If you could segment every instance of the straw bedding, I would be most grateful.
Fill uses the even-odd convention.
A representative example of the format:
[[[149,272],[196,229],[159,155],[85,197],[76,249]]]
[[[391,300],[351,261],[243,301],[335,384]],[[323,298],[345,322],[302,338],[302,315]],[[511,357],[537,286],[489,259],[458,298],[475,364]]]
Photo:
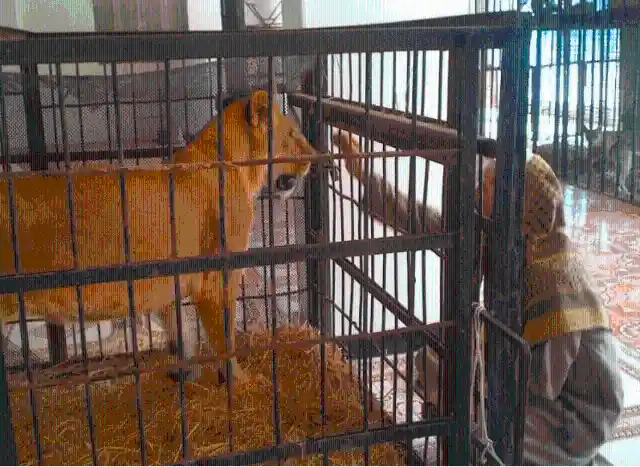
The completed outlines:
[[[323,435],[321,411],[320,375],[321,363],[319,345],[309,348],[286,348],[278,351],[279,406],[283,441],[296,442]],[[125,376],[109,382],[91,383],[91,390],[97,455],[99,464],[128,465],[141,463],[135,380],[133,376]],[[84,385],[43,388],[37,394],[44,464],[65,465],[92,464]],[[248,377],[236,384],[233,397],[232,436],[235,452],[270,447],[274,442],[273,407],[272,351],[257,350],[238,360]],[[169,355],[155,354],[145,356],[145,360],[154,370],[141,376],[147,458],[148,464],[173,464],[181,461],[181,412],[179,400],[179,385],[165,376]],[[202,377],[197,382],[185,384],[185,406],[190,454],[193,459],[229,453],[228,400],[226,387],[214,384],[216,374],[211,365],[205,365]],[[357,382],[350,376],[350,370],[336,347],[327,344],[326,399],[326,416],[325,435],[359,431],[363,423],[363,409]],[[11,396],[12,410],[20,461],[24,464],[37,464],[28,391],[23,387],[14,387]],[[376,465],[400,465],[405,463],[403,456],[391,443],[371,447],[369,463]],[[317,332],[307,326],[280,328],[276,341],[290,343],[319,337]],[[271,338],[271,331],[261,331],[238,335],[238,348],[267,347]],[[340,465],[364,464],[363,449],[330,453],[330,463]],[[290,465],[322,464],[321,454],[284,461]],[[369,427],[377,427],[383,422],[373,409],[370,413]]]

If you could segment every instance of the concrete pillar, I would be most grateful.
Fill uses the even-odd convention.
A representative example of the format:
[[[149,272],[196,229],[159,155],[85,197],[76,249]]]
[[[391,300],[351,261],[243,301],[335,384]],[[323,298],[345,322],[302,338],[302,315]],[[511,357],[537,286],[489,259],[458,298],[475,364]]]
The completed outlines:
[[[19,23],[18,22],[16,3],[17,0],[4,0],[0,2],[0,27],[17,28]]]
[[[284,28],[288,28],[295,29],[304,27],[304,0],[281,0],[282,16],[282,24]]]

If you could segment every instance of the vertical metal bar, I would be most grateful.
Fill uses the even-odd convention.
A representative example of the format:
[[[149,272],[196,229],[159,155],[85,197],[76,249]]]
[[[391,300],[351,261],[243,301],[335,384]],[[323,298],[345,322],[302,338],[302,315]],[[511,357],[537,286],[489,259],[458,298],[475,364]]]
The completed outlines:
[[[480,135],[485,135],[486,130],[485,126],[487,103],[486,99],[487,87],[486,83],[487,75],[487,64],[488,50],[480,50],[480,63],[479,86],[478,98],[479,116],[478,118],[479,122],[479,126],[478,131]]]
[[[243,273],[241,280],[242,306],[243,328],[244,332],[247,332],[248,327],[247,326],[247,315],[246,304],[247,300],[246,295],[246,290],[245,277]]]
[[[58,94],[61,123],[61,129],[65,163],[70,220],[70,228],[72,248],[73,264],[74,270],[79,267],[77,239],[77,230],[74,203],[75,199],[74,194],[74,187],[71,172],[70,174],[71,166],[64,99],[64,93],[60,79],[58,79]],[[79,285],[76,289],[76,298],[78,306],[81,347],[83,362],[83,370],[87,376],[89,375],[88,364],[88,356],[86,334],[86,325],[83,290]],[[98,461],[95,439],[95,430],[93,413],[91,388],[89,383],[85,383],[85,402],[87,406],[87,418],[89,431],[90,445],[93,465],[97,465]],[[60,63],[56,63],[56,73],[59,78],[62,75]],[[74,330],[74,341],[75,339],[75,328]]]
[[[600,164],[601,174],[601,190],[604,194],[605,188],[605,171],[606,167],[609,162],[610,155],[607,149],[607,139],[609,138],[607,125],[609,113],[608,110],[609,94],[608,90],[610,65],[611,29],[607,28],[606,31],[606,37],[605,54],[603,58],[605,65],[604,69],[605,73],[604,82],[604,106],[603,110],[604,114],[603,125],[603,139],[601,165]]]
[[[9,388],[7,380],[7,373],[5,367],[5,356],[3,351],[4,347],[3,336],[0,331],[0,442],[4,448],[0,452],[0,464],[5,465],[18,465],[18,457],[14,434],[14,430],[12,422],[12,414],[9,393]]]
[[[614,143],[615,153],[614,155],[615,159],[614,165],[615,169],[614,196],[617,200],[622,198],[620,190],[621,183],[621,161],[620,157],[621,143],[625,133],[628,133],[629,128],[634,124],[628,120],[632,120],[632,116],[628,116],[628,110],[626,105],[619,100],[626,97],[626,93],[623,95],[623,80],[628,80],[628,73],[622,69],[624,61],[622,54],[621,46],[622,38],[627,35],[627,29],[624,24],[619,31],[618,41],[618,66],[614,73],[614,82],[616,86],[614,90],[613,114],[615,119],[617,114],[615,145]],[[624,85],[624,88],[628,90],[628,85]]]
[[[525,52],[530,42],[530,29],[521,28],[517,40],[510,45],[513,49],[511,63],[513,69],[507,76],[511,76],[514,83],[516,108],[515,129],[513,139],[513,195],[513,216],[509,249],[513,255],[510,262],[511,290],[509,305],[510,311],[510,321],[509,325],[518,335],[522,334],[524,326],[523,305],[525,254],[525,247],[523,227],[525,189],[527,134],[527,116],[528,106],[526,98],[529,87],[529,55]],[[513,406],[514,462],[518,464],[522,462],[522,453],[523,440],[519,428],[515,426],[517,407],[523,407],[526,403],[526,394],[517,390],[516,379],[521,381],[528,376],[522,373],[516,378],[511,377],[509,386],[515,396]],[[524,358],[512,346],[511,351],[520,361]],[[511,87],[510,83],[506,80],[505,85]],[[519,400],[521,395],[525,400]]]
[[[372,66],[373,54],[368,52],[365,56],[365,117],[364,148],[366,152],[373,152],[373,141],[371,133],[370,111],[373,104],[372,97]],[[368,386],[368,397],[373,398],[373,355],[369,352],[365,352],[365,364],[368,363],[368,377],[363,380]],[[374,310],[376,302],[372,296],[369,302],[369,315],[364,327],[365,333],[374,332],[375,326],[375,319]],[[366,221],[369,223],[369,232],[370,238],[374,238],[374,219],[371,213],[371,184],[367,184],[367,204],[366,208],[368,212]],[[372,255],[367,257],[366,262],[371,262],[370,276],[366,271],[365,275],[375,281],[375,257]],[[373,169],[374,161],[371,157],[367,157],[368,161],[369,177],[373,177]],[[369,444],[365,444],[365,461],[368,461],[370,457]],[[373,409],[372,405],[372,401],[369,402],[366,414],[368,418],[368,411]],[[370,349],[372,343],[369,339],[367,348]]]
[[[56,118],[55,105],[55,98],[56,94],[54,86],[50,86],[51,111],[53,127],[54,135],[54,140],[55,150],[57,154],[60,152],[59,144],[58,131],[58,127]],[[48,64],[49,78],[53,84],[53,68],[52,63]],[[56,89],[61,85],[60,81],[62,78],[61,74],[56,74]],[[58,101],[58,106],[62,105],[62,99],[64,99],[64,93],[58,93],[59,100]],[[57,168],[60,168],[60,161],[57,161]]]
[[[15,269],[17,274],[22,274],[23,272],[18,234],[18,223],[15,186],[13,178],[8,178],[8,188],[11,222],[11,228],[12,242],[14,249],[14,261]],[[31,366],[29,344],[29,340],[24,292],[18,292],[19,312],[19,323],[21,338],[22,355],[29,384],[33,384],[33,374]],[[30,386],[29,394],[35,443],[36,443],[36,455],[38,464],[42,466],[43,460],[43,455],[40,434],[40,425],[38,417],[38,406],[35,392]]]
[[[350,275],[351,279],[351,288],[349,314],[349,336],[353,335],[354,320],[353,316],[354,310],[354,293],[353,293],[355,282],[354,277]],[[355,207],[353,201],[351,204],[351,231],[352,239],[356,235],[355,220]],[[350,192],[353,198],[354,196],[354,181],[353,177],[350,177]],[[351,354],[349,359],[351,372],[353,371],[351,364]],[[349,143],[352,144],[352,140],[351,133],[348,134],[350,139]],[[360,161],[357,162],[360,164]]]
[[[471,373],[470,313],[472,301],[473,265],[473,253],[475,246],[474,232],[476,223],[474,218],[475,178],[477,143],[476,138],[477,124],[478,51],[472,38],[465,38],[465,43],[458,49],[463,59],[464,71],[459,79],[461,100],[458,117],[459,122],[460,153],[458,166],[459,200],[459,218],[460,230],[457,237],[458,269],[457,312],[455,318],[456,336],[455,406],[454,412],[457,422],[456,448],[449,460],[455,465],[467,465],[471,459],[470,424],[470,395],[468,390]]]
[[[29,150],[32,154],[31,170],[38,171],[47,169],[48,165],[46,157],[45,135],[40,96],[40,83],[36,64],[30,64],[21,66],[23,98],[29,147]]]
[[[634,93],[633,120],[632,140],[631,163],[631,170],[630,177],[625,173],[625,185],[627,188],[630,192],[630,201],[633,205],[636,200],[637,172],[636,154],[637,144],[637,128],[638,120],[637,122],[638,106],[639,81],[640,74],[636,68],[634,71]],[[626,186],[628,178],[631,178],[630,182],[630,186]],[[635,29],[633,35],[637,35]]]
[[[127,201],[126,178],[124,172],[120,171],[120,189],[122,208],[123,234],[125,258],[125,264],[131,264],[131,252],[129,222],[129,213]],[[115,62],[112,62],[111,67],[115,118],[116,128],[116,142],[119,162],[121,166],[124,164],[124,153],[122,141],[120,112],[119,103],[117,81],[117,70]],[[136,404],[137,408],[140,439],[140,446],[141,460],[142,464],[147,464],[147,458],[141,382],[140,372],[135,372],[136,388]],[[135,306],[135,296],[133,282],[129,279],[127,282],[129,305],[129,318],[131,323],[132,335],[132,348],[135,368],[140,369]]]
[[[528,43],[530,31],[523,26],[515,40],[506,47],[503,54],[502,68],[504,72],[501,89],[500,132],[498,137],[499,155],[496,170],[496,190],[495,223],[503,227],[495,230],[492,251],[499,252],[494,261],[494,274],[500,269],[504,278],[495,284],[493,307],[499,320],[517,333],[521,333],[523,324],[522,309],[522,276],[524,265],[524,242],[522,232],[522,218],[524,194],[524,175],[526,156],[526,100],[522,99],[528,88],[528,55],[522,52]],[[490,420],[490,435],[496,442],[496,453],[506,463],[513,464],[514,448],[513,425],[515,414],[513,409],[518,404],[515,383],[512,373],[517,356],[505,343],[492,341],[490,346],[489,389],[489,397],[492,416]],[[506,245],[501,251],[498,245]],[[505,279],[504,271],[509,271]]]
[[[340,268],[342,272],[342,279],[341,283],[342,295],[341,307],[342,311],[342,325],[341,334],[345,336],[345,331],[347,323],[350,331],[351,327],[351,322],[347,320],[346,309],[346,273],[344,269]],[[340,78],[339,93],[339,98],[344,99],[344,54],[340,54],[340,70],[339,74]],[[342,236],[341,240],[343,241],[347,240],[344,232],[345,228],[344,224],[345,216],[344,200],[340,199],[340,210],[342,222],[341,224]],[[338,179],[339,189],[341,194],[344,194],[344,188],[342,178],[342,170],[341,170]],[[351,369],[351,357],[350,346],[347,349],[347,357],[350,364],[350,371]],[[342,160],[338,160],[339,168],[342,169]],[[338,136],[341,137],[341,130],[338,130]],[[353,204],[350,203],[352,212],[353,212]],[[351,230],[351,234],[353,234],[353,230]]]
[[[426,83],[426,57],[427,51],[423,49],[422,54],[422,67],[421,84],[422,82],[421,91],[421,110],[420,115],[424,117],[425,115],[425,108],[426,92],[427,88]]]
[[[4,84],[0,79],[0,150],[2,157],[2,167],[5,172],[11,172],[11,158],[9,152],[6,109]],[[2,65],[0,65],[0,72],[2,72]]]
[[[536,60],[535,65],[532,70],[532,100],[531,104],[532,124],[533,151],[537,151],[539,140],[540,110],[541,89],[542,53],[542,37],[545,33],[545,31],[539,28],[536,32]]]
[[[490,54],[491,52],[491,74],[489,90],[489,102],[493,103],[493,98],[495,95],[495,89],[498,84],[498,78],[496,70],[496,49],[491,49]],[[493,136],[493,128],[491,128],[488,135]],[[491,123],[493,123],[493,115],[491,118]]]
[[[556,40],[556,90],[555,97],[554,120],[553,158],[553,168],[555,173],[562,177],[559,154],[559,140],[560,136],[559,133],[560,111],[560,86],[562,62],[562,50],[563,30],[559,29],[555,30]]]
[[[18,465],[18,457],[12,421],[12,414],[5,362],[3,335],[4,333],[0,332],[0,442],[4,449],[0,450],[0,464],[5,465]],[[0,79],[0,109],[1,115],[0,126],[0,150],[2,153],[2,162],[4,170],[9,172],[11,163],[8,148],[6,121],[6,113],[4,83]],[[2,72],[2,66],[0,66],[0,72]]]
[[[139,146],[138,132],[137,125],[137,121],[136,90],[136,73],[134,72],[134,68],[133,63],[130,63],[131,88],[132,98],[133,123],[134,143],[136,148],[140,147]],[[150,314],[147,314],[148,319],[150,347],[150,353],[153,347],[152,340]],[[136,165],[140,165],[140,157],[136,152]]]
[[[579,36],[578,45],[577,63],[578,69],[578,97],[576,113],[576,120],[574,140],[574,156],[572,157],[574,164],[574,174],[573,181],[577,186],[580,182],[580,176],[583,172],[584,148],[584,133],[580,130],[584,124],[585,105],[584,92],[582,92],[586,87],[586,29],[580,28],[578,31]]]
[[[380,344],[381,346],[381,357],[380,361],[381,367],[380,372],[381,376],[380,381],[380,393],[382,398],[384,394],[385,366],[385,356],[386,352],[384,339],[382,339]],[[380,105],[383,109],[386,105],[384,101],[384,81],[385,53],[381,51],[380,55],[381,59],[380,74],[380,92],[381,100]],[[382,286],[383,290],[387,291],[387,259],[388,255],[384,254],[382,258],[382,269],[383,273],[382,280]],[[382,175],[383,185],[387,186],[387,161],[383,158],[382,169]],[[386,332],[386,318],[387,310],[383,305],[381,320],[381,330]],[[387,206],[386,197],[382,197],[382,212],[387,213]],[[385,420],[383,404],[380,404],[380,417],[384,425]],[[387,236],[387,224],[385,223],[382,233],[385,239]],[[386,144],[382,143],[382,152],[387,152]]]
[[[173,147],[172,120],[172,108],[170,70],[170,62],[167,58],[164,65],[164,77],[166,93],[165,94],[167,111],[166,114],[167,136],[167,158],[171,164],[175,162]],[[184,360],[183,319],[181,305],[182,300],[179,276],[175,274],[174,279],[174,304],[176,313],[177,325],[177,335],[178,359],[181,364]],[[188,431],[185,400],[185,377],[183,368],[179,367],[179,393],[181,416],[182,458],[187,459],[189,455],[188,442]],[[170,211],[171,235],[171,255],[174,260],[178,258],[177,246],[176,217],[176,197],[175,193],[176,189],[175,178],[173,171],[169,171],[169,178]],[[185,113],[185,120],[188,118]],[[134,345],[137,347],[137,340]],[[196,325],[200,324],[196,321]]]
[[[337,230],[338,218],[337,211],[339,202],[342,203],[342,199],[337,196],[337,185],[342,176],[339,173],[333,177],[331,185],[332,197],[333,215],[331,221],[331,236],[329,241],[332,242],[344,241],[344,226],[343,221],[344,217],[341,217],[341,227],[342,227],[340,239],[338,239]],[[337,262],[332,260],[331,269],[331,276],[330,283],[332,284],[331,291],[331,312],[335,314],[336,298],[336,278]],[[335,151],[335,145],[332,137],[329,143],[330,152],[332,155]],[[336,335],[335,319],[332,334],[332,335]],[[321,381],[322,379],[322,375],[325,370],[323,365],[321,371]],[[333,74],[329,74],[329,75],[333,84]],[[334,127],[329,127],[329,131],[333,132]],[[340,159],[337,166],[341,169]],[[341,304],[341,308],[345,307],[343,301]],[[335,67],[332,65],[332,71],[335,71]],[[335,96],[332,92],[330,95]],[[332,55],[332,63],[334,57]],[[342,320],[344,320],[344,316],[342,316]],[[324,319],[320,322],[323,323]],[[322,428],[324,429],[324,424]]]
[[[217,87],[216,94],[217,120],[217,127],[218,133],[216,142],[219,161],[224,163],[226,156],[224,142],[224,113],[222,97],[222,58],[216,57],[216,64]],[[221,166],[218,172],[219,176],[219,198],[220,224],[220,247],[222,254],[226,254],[227,250],[226,231],[226,207],[225,200],[226,178],[226,170],[224,166]],[[232,414],[233,410],[233,384],[234,382],[231,365],[227,363],[226,368],[227,399],[228,417],[229,447],[232,453],[234,449],[233,426]],[[231,333],[230,329],[231,313],[227,305],[228,297],[229,270],[225,267],[222,271],[223,279],[224,303],[225,343],[227,351],[231,348]],[[232,306],[236,306],[235,302]]]
[[[123,332],[124,340],[125,352],[128,356],[129,352],[128,334],[127,332],[129,325],[129,318],[125,318],[120,321],[123,323]]]
[[[600,47],[599,48],[600,53],[599,70],[599,84],[600,88],[599,103],[598,126],[604,131],[606,131],[606,124],[604,123],[606,120],[606,100],[607,90],[605,84],[606,80],[605,71],[605,61],[607,57],[605,54],[605,30],[603,26],[603,28],[599,30]],[[601,170],[600,171],[600,191],[604,192],[604,157],[597,157],[600,161]],[[606,138],[606,133],[602,136]]]
[[[362,80],[362,58],[363,54],[362,53],[358,53],[358,102],[362,104],[364,103],[363,100],[363,84],[364,84]],[[362,137],[360,134],[360,144],[362,144]]]
[[[274,80],[273,57],[269,55],[268,60],[268,186],[270,195],[268,199],[268,213],[269,245],[272,249],[275,243],[273,206],[273,198],[271,195],[273,192],[273,160],[275,147],[273,114],[274,110],[273,102],[274,86]],[[279,388],[277,370],[277,353],[275,349],[272,352],[272,374],[274,403],[273,408],[275,443],[278,446],[281,442],[280,411],[279,404]],[[275,265],[273,262],[269,265],[270,269],[270,274],[272,325],[272,333],[274,340],[276,336],[277,318],[276,313],[277,309],[276,296]]]
[[[287,325],[293,325],[292,306],[292,302],[291,273],[291,262],[286,264],[287,275],[287,279],[286,283],[287,289]],[[292,204],[291,204],[289,199],[284,201],[285,215],[285,241],[287,245],[291,243],[290,227],[289,208]],[[334,331],[335,334],[335,328]]]
[[[596,76],[595,72],[596,52],[596,35],[597,29],[593,28],[591,31],[591,36],[592,40],[591,45],[592,49],[591,58],[591,96],[589,118],[589,129],[593,129],[594,121],[595,90],[595,80]],[[593,154],[591,150],[588,153],[588,160],[584,163],[586,164],[587,178],[586,188],[591,191],[592,187],[592,178]],[[583,134],[582,128],[579,131]],[[583,137],[583,145],[584,143],[584,134]],[[594,7],[595,9],[595,2]]]
[[[412,122],[412,128],[411,133],[412,137],[411,148],[415,150],[418,146],[417,122],[418,104],[417,92],[418,84],[418,52],[417,47],[414,43],[412,52],[413,58],[412,81],[412,94],[411,98],[412,106],[411,114]],[[406,423],[413,423],[413,392],[414,374],[413,347],[413,333],[407,334],[407,378]],[[416,189],[417,179],[416,156],[410,157],[408,203],[410,212],[408,230],[410,234],[417,234],[416,204]],[[416,251],[412,251],[407,254],[408,278],[408,312],[411,318],[415,317]],[[413,436],[407,436],[407,458],[410,459],[413,453],[412,446]],[[474,107],[477,105],[474,100]]]
[[[397,206],[394,210],[393,223],[393,233],[395,237],[399,234],[398,229],[397,207],[398,197],[399,178],[398,163],[398,158],[394,157],[394,202]],[[392,53],[392,67],[393,71],[392,76],[392,111],[397,110],[397,52],[395,49]],[[393,409],[392,418],[392,426],[397,425],[397,414],[398,374],[397,370],[393,371],[392,404]],[[399,297],[399,282],[397,278],[399,269],[398,262],[398,253],[394,252],[393,257],[394,266],[393,270],[394,274],[394,297]],[[398,357],[397,340],[393,340],[393,350],[394,354],[393,367],[396,369],[398,368]],[[399,327],[399,318],[397,314],[394,314],[394,328],[396,331]]]
[[[185,114],[185,121],[184,136],[186,139],[190,135],[189,120],[189,97],[186,83],[187,77],[187,69],[186,60],[182,58],[182,72],[183,80],[182,84],[183,90],[184,108]]]
[[[563,29],[564,38],[563,43],[563,65],[564,69],[563,76],[563,97],[562,120],[562,139],[561,143],[562,157],[562,177],[569,181],[568,146],[568,133],[569,111],[569,87],[571,71],[571,46],[572,38],[570,29]]]
[[[364,152],[369,152],[371,130],[370,113],[372,102],[372,57],[371,52],[367,52],[365,56],[365,88],[364,105],[365,117],[364,140]],[[369,428],[369,408],[368,379],[369,374],[368,361],[371,357],[365,350],[364,339],[359,340],[361,354],[363,404],[363,429],[366,433]],[[363,239],[369,238],[369,223],[371,195],[371,184],[366,184],[366,196],[367,202],[364,211]],[[368,292],[363,286],[361,294],[362,305],[363,309],[361,327],[362,331],[365,335],[370,332],[367,311]],[[370,256],[363,256],[360,258],[364,276],[369,278],[369,262],[375,260]],[[364,170],[368,177],[372,176],[373,170],[371,157],[367,157],[364,162]],[[365,443],[364,448],[364,461],[365,465],[369,465],[370,459],[370,452],[369,443]]]
[[[113,148],[112,139],[111,126],[110,105],[108,95],[109,83],[106,62],[103,66],[104,86],[104,103],[106,111],[106,126],[108,141],[108,145],[110,154],[109,158],[110,164],[113,160],[111,153]],[[126,340],[126,325],[125,327],[125,342]],[[114,88],[114,94],[116,91]]]
[[[315,74],[313,81],[316,100],[314,112],[315,120],[315,146],[323,152],[326,152],[326,128],[324,124],[322,99],[327,85],[324,81],[324,71],[326,59],[320,55],[316,55]],[[334,320],[329,316],[326,304],[326,298],[328,294],[327,274],[328,268],[324,262],[319,262],[318,267],[317,289],[318,299],[318,319],[322,336],[326,336],[327,319]],[[320,201],[319,215],[320,237],[322,242],[326,242],[327,234],[324,227],[328,217],[328,182],[325,171],[321,171],[319,178],[320,185],[319,189]],[[323,433],[327,424],[326,405],[326,344],[322,343],[320,348],[321,354],[321,414]],[[323,462],[325,466],[329,464],[328,450],[326,448],[323,452]]]
[[[79,121],[80,141],[80,148],[84,159],[85,147],[84,129],[83,112],[83,106],[78,101],[78,117]],[[77,62],[75,63],[76,83],[76,91],[78,96],[80,96],[80,82],[79,63]]]
[[[266,329],[270,330],[271,324],[269,317],[269,296],[267,284],[268,270],[266,265],[262,267],[263,275],[263,291],[262,298],[265,310],[265,321]],[[262,195],[260,199],[261,217],[261,235],[262,239],[261,246],[266,247],[268,243],[268,236],[267,229],[265,225],[267,221],[268,212],[265,206],[266,198]],[[275,309],[271,311],[275,314]]]
[[[48,166],[44,126],[40,93],[40,85],[37,64],[21,65],[23,92],[23,101],[25,112],[29,149],[32,155],[31,170],[38,171],[47,170]],[[46,325],[48,341],[50,362],[54,364],[67,360],[66,335],[64,326],[48,323]],[[52,115],[55,120],[54,102],[52,98]],[[52,97],[55,90],[51,89]]]
[[[162,87],[161,89],[159,86],[157,95],[158,99],[157,101],[158,105],[159,120],[158,125],[158,130],[163,139],[161,144],[164,144],[164,138],[165,138],[163,126],[163,122],[165,119],[164,112]],[[160,66],[158,63],[157,67],[157,71],[160,72]],[[166,161],[166,153],[163,157],[163,161]]]
[[[101,325],[99,321],[97,324],[98,343],[100,358],[104,358],[103,351],[102,342],[101,329]]]
[[[438,82],[438,102],[437,119],[442,122],[443,92],[443,79],[444,57],[444,52],[441,50],[438,51],[439,57]]]
[[[353,103],[353,66],[352,61],[353,63],[353,58],[351,53],[348,54],[349,58],[349,101]]]
[[[325,227],[326,217],[328,209],[328,183],[325,172],[319,167],[314,165],[312,171],[305,184],[305,219],[306,239],[308,243],[318,242],[324,243],[328,234]],[[326,321],[332,317],[328,315],[327,307],[328,287],[327,277],[329,270],[326,261],[314,259],[307,259],[307,285],[309,322],[314,326],[320,328],[321,334],[325,335],[332,325]],[[324,58],[317,55],[314,69],[307,74],[311,78],[305,81],[303,92],[315,95],[316,99],[311,118],[303,112],[303,123],[310,143],[322,152],[326,152],[326,126],[323,122],[323,105],[322,100],[325,93],[326,85],[323,79]],[[326,400],[326,349],[323,343],[320,348],[321,356],[321,414],[323,426],[326,426],[326,412],[325,408]],[[324,450],[323,455],[323,463],[328,465],[328,451]],[[349,370],[353,370],[351,361],[349,357]],[[341,79],[340,89],[342,94],[343,84]],[[351,334],[352,328],[350,321],[349,331]],[[351,70],[351,60],[349,60],[349,69]],[[354,91],[350,88],[350,95]]]

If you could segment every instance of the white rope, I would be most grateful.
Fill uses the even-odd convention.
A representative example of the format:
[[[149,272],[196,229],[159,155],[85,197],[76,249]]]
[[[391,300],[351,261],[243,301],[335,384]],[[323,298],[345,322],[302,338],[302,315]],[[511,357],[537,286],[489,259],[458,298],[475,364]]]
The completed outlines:
[[[487,453],[495,454],[493,447],[493,443],[488,434],[488,427],[486,417],[485,398],[486,378],[484,366],[484,361],[482,335],[484,327],[482,324],[480,315],[484,308],[481,304],[474,304],[471,324],[472,340],[472,372],[470,406],[471,413],[473,413],[475,394],[475,386],[477,380],[479,385],[479,396],[478,421],[476,428],[480,442],[485,446],[480,456],[479,463],[486,466],[486,457]],[[479,372],[479,377],[476,379],[477,372]]]

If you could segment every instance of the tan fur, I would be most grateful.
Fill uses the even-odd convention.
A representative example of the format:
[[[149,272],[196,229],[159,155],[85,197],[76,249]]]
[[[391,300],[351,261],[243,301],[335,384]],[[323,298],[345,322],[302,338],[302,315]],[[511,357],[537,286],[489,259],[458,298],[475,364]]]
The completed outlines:
[[[73,268],[67,181],[64,175],[33,175],[15,179],[18,236],[24,273],[59,271]],[[102,174],[86,174],[72,170],[77,238],[78,268],[90,268],[123,264],[125,260],[119,173],[106,167]],[[195,170],[176,168],[175,173],[175,202],[177,253],[178,258],[220,254],[219,168]],[[171,259],[169,173],[145,166],[125,174],[132,262]],[[267,158],[267,94],[262,91],[253,94],[250,100],[234,102],[224,110],[225,157],[228,162]],[[245,251],[249,245],[255,198],[261,188],[267,184],[267,164],[258,166],[230,167],[226,172],[225,199],[226,238],[229,251]],[[207,331],[210,343],[215,353],[225,352],[222,274],[218,271],[180,276],[181,296],[191,296]],[[122,282],[90,285],[83,288],[84,309],[87,322],[126,317],[129,312],[127,283]],[[28,292],[25,296],[26,314],[57,322],[78,320],[78,305],[74,287]],[[135,312],[172,310],[174,306],[174,287],[173,276],[134,281]],[[274,104],[275,157],[315,153],[301,133],[294,121],[280,113]],[[0,275],[15,274],[7,179],[1,179],[0,187]],[[217,126],[215,121],[203,131],[190,146],[175,153],[176,163],[217,161]],[[229,273],[229,292],[226,304],[230,313],[232,351],[234,347],[235,303],[238,293],[241,270],[234,270]],[[18,296],[0,294],[0,319],[18,319]],[[309,163],[289,163],[274,165],[274,179],[283,173],[303,178],[309,170]],[[246,122],[246,105],[250,105],[251,122]],[[166,323],[172,328],[175,324],[175,316]]]

